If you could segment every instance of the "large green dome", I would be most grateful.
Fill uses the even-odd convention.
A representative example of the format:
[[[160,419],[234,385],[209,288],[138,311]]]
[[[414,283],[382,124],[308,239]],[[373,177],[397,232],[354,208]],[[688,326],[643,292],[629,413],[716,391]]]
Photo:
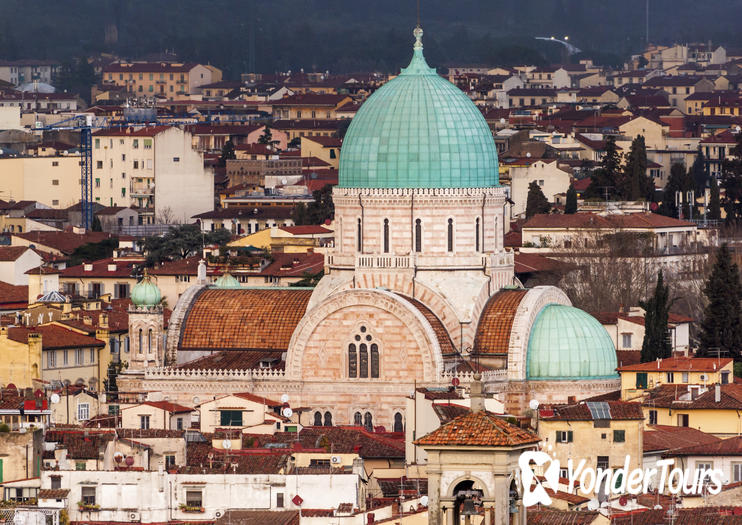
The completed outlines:
[[[540,311],[531,328],[528,345],[526,374],[527,379],[538,380],[613,379],[618,377],[616,351],[611,337],[602,325],[593,317],[585,312],[574,307],[556,304],[549,304]]]
[[[465,94],[427,65],[422,50],[422,30],[418,27],[414,32],[416,39],[412,61],[398,76],[381,87],[363,104],[347,130],[340,154],[339,186],[349,188],[455,188],[490,187],[499,185],[497,153],[492,134],[480,111]]]

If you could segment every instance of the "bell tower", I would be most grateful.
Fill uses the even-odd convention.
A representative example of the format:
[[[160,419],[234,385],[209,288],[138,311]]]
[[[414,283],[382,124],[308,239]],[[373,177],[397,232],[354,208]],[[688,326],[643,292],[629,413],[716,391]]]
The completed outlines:
[[[142,372],[145,368],[163,366],[165,362],[164,355],[164,320],[161,293],[146,271],[141,281],[133,287],[131,297],[132,305],[129,311],[129,334],[130,342],[129,365],[128,370],[132,372]]]

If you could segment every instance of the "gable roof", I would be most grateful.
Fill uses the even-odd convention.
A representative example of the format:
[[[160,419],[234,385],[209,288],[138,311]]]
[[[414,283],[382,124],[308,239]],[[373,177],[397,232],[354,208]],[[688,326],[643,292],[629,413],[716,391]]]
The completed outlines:
[[[105,342],[79,333],[54,324],[37,326],[32,329],[24,327],[9,327],[7,331],[8,338],[19,343],[28,344],[28,335],[36,333],[42,335],[42,346],[43,350],[74,348],[105,347]]]
[[[733,361],[731,358],[702,358],[680,357],[673,357],[621,367],[617,368],[619,372],[626,371],[648,371],[667,372],[671,371],[684,372],[713,372],[721,369]]]
[[[671,456],[742,456],[742,436],[735,436],[733,437],[713,442],[708,442],[689,446],[673,450],[664,455]]]
[[[22,309],[28,307],[28,285],[13,285],[0,280],[0,309]]]
[[[599,419],[620,420],[643,420],[644,416],[641,404],[619,401],[593,401],[589,402],[582,402],[571,405],[565,405],[546,407],[539,409],[539,416],[542,420],[565,421],[591,421]]]
[[[663,425],[650,425],[643,430],[643,453],[661,451],[671,451],[686,447],[704,445],[720,441],[720,438],[691,427],[682,427]]]
[[[564,214],[539,214],[532,216],[521,228],[544,229],[552,228],[559,229],[569,228],[596,229],[645,229],[662,228],[685,227],[694,226],[696,224],[653,213],[633,213],[602,216],[591,212],[586,213]]]
[[[511,447],[538,443],[541,439],[536,434],[512,425],[501,418],[491,413],[482,411],[468,413],[449,422],[414,442],[418,446],[450,446],[463,447],[474,446],[497,447]]]

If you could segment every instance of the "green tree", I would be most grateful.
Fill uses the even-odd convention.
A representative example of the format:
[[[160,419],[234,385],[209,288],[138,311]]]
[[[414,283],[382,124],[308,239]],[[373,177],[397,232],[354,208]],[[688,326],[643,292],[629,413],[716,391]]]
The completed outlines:
[[[697,155],[692,165],[691,170],[695,185],[696,195],[699,196],[703,195],[709,179],[705,163],[705,158],[701,147],[699,145]]]
[[[726,212],[726,218],[727,222],[736,222],[742,218],[742,132],[736,136],[737,142],[736,146],[732,149],[731,154],[732,161],[729,156],[722,164],[721,182],[721,186],[724,190],[724,197],[722,200],[722,204]]]
[[[70,256],[68,260],[68,266],[73,266],[81,264],[86,261],[95,261],[113,256],[113,252],[118,246],[118,237],[112,237],[96,243],[87,243],[76,248]]]
[[[203,245],[212,244],[222,246],[231,239],[231,232],[226,229],[221,229],[210,232],[202,233],[197,224],[185,224],[171,227],[167,233],[161,236],[152,236],[145,239],[144,248],[147,254],[145,264],[150,267],[161,262],[182,259],[196,255],[201,251]]]
[[[643,199],[651,201],[653,199],[654,185],[650,177],[646,175],[647,167],[647,160],[645,140],[642,135],[638,135],[632,142],[631,148],[626,159],[626,163],[619,177],[618,188],[618,193],[623,200],[629,200],[633,201]]]
[[[699,355],[712,356],[716,354],[717,349],[723,354],[738,358],[742,344],[742,328],[740,321],[742,293],[738,266],[733,261],[727,244],[723,244],[717,253],[715,262],[704,290],[708,303],[701,326]]]
[[[274,140],[270,126],[266,124],[262,135],[258,139],[258,143],[268,146],[272,149],[276,147],[279,142],[278,140]]]
[[[564,214],[573,214],[577,212],[578,205],[577,198],[577,193],[573,185],[574,184],[570,184],[566,196],[566,200]]]
[[[536,181],[532,181],[529,185],[528,190],[526,208],[526,218],[529,218],[537,214],[548,214],[551,208],[550,204]]]
[[[322,189],[313,191],[314,201],[306,205],[303,203],[299,203],[292,212],[292,219],[296,225],[320,225],[334,217],[334,204],[332,198],[332,185],[325,185]]]
[[[608,195],[609,198],[614,198],[618,195],[619,189],[619,179],[622,157],[617,149],[614,136],[607,136],[605,142],[605,152],[598,168],[594,169],[591,175],[591,183],[586,193],[586,197],[595,197],[602,198]]]
[[[235,148],[233,143],[231,140],[227,140],[222,148],[221,155],[217,164],[221,167],[225,167],[227,160],[231,160],[236,159]]]
[[[113,360],[109,365],[107,371],[107,377],[103,381],[104,387],[107,394],[107,401],[114,401],[118,400],[117,394],[118,390],[117,383],[117,377],[121,371],[127,368],[128,364],[124,361],[115,362]]]
[[[100,220],[98,216],[95,216],[92,223],[91,227],[91,231],[98,232],[102,232],[102,225]]]
[[[645,310],[645,332],[641,352],[641,362],[647,362],[662,358],[671,357],[671,347],[668,335],[668,327],[669,311],[671,304],[669,297],[669,287],[664,284],[663,274],[661,269],[658,274],[654,295],[646,301],[639,301],[640,306]]]
[[[719,186],[716,178],[712,177],[710,180],[710,189],[708,217],[709,220],[720,220],[721,216],[720,199]]]
[[[687,203],[687,192],[694,189],[695,186],[692,178],[686,170],[682,163],[677,163],[672,165],[669,178],[663,192],[662,203],[660,207],[659,212],[664,215],[677,218],[679,215],[679,210],[676,202],[676,193],[680,191],[682,210],[686,217],[688,212]]]

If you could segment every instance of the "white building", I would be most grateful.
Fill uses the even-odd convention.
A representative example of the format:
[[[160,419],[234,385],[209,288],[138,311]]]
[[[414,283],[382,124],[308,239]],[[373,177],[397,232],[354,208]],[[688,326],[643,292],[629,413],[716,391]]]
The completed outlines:
[[[168,222],[189,222],[191,216],[212,210],[214,205],[213,172],[204,168],[203,155],[193,148],[191,134],[176,127],[164,126],[101,130],[93,135],[93,193],[95,201],[105,206],[134,206],[140,209],[140,222],[146,224]]]
[[[568,190],[572,175],[558,167],[558,159],[534,159],[528,166],[515,166],[510,168],[511,186],[511,198],[514,202],[511,209],[511,217],[517,217],[525,214],[529,183],[537,182],[549,202],[554,203],[556,195],[564,193]]]

